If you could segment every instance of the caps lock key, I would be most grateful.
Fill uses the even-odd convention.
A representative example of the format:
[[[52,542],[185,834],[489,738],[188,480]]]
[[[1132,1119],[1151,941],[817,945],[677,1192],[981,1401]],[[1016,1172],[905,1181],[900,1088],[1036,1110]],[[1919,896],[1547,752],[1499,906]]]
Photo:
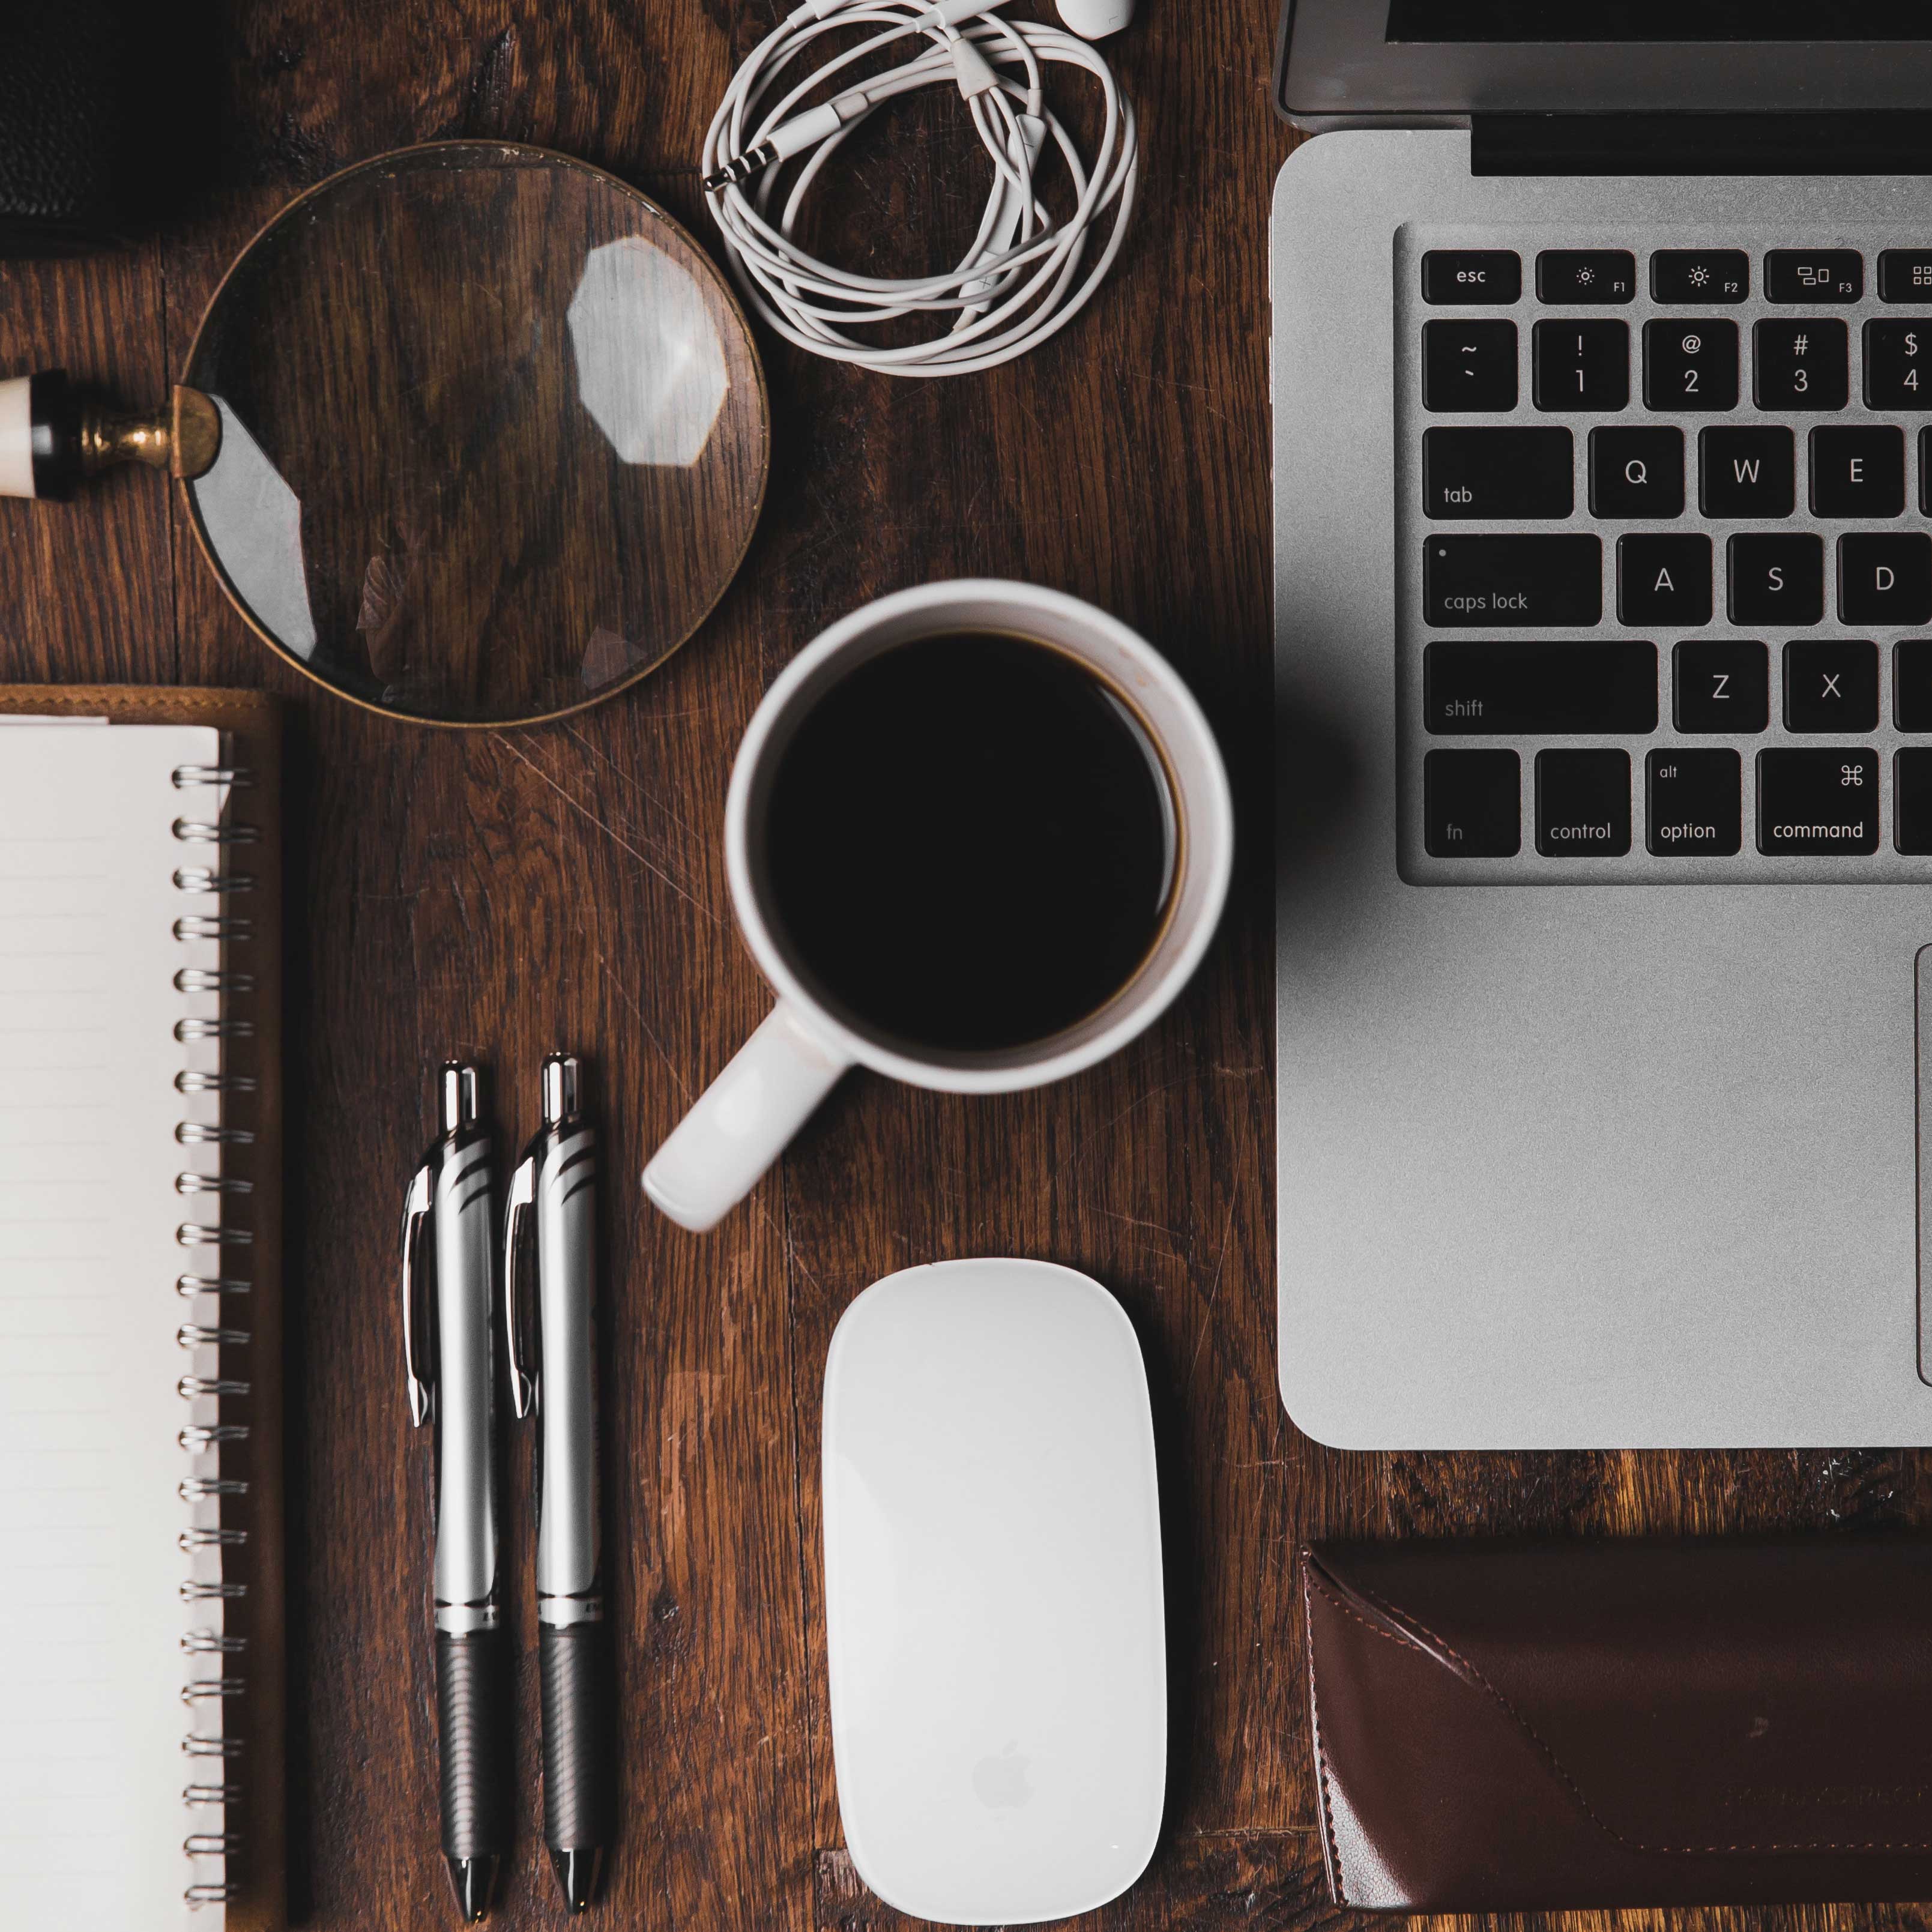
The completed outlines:
[[[1424,589],[1426,622],[1436,626],[1585,626],[1597,625],[1602,615],[1602,556],[1600,540],[1593,534],[1430,536],[1424,542]]]

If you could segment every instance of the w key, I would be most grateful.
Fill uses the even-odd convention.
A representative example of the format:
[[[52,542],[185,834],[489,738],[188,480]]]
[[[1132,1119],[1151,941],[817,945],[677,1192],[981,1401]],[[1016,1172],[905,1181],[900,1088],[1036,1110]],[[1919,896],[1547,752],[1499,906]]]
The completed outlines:
[[[1574,509],[1574,460],[1571,432],[1565,428],[1432,428],[1423,436],[1425,513],[1434,518],[1565,518]]]

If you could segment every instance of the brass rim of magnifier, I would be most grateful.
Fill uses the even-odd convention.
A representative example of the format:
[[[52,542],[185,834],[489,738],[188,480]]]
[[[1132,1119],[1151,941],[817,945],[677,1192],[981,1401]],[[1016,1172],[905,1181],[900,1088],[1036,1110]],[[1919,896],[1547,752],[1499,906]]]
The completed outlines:
[[[228,286],[262,242],[306,204],[352,178],[429,153],[464,152],[500,158],[510,156],[554,164],[608,183],[660,220],[686,244],[738,322],[755,380],[762,446],[756,492],[743,542],[721,580],[718,591],[674,643],[654,659],[582,700],[545,712],[495,718],[446,718],[394,708],[364,698],[328,679],[288,649],[256,620],[233,585],[208,538],[188,477],[181,478],[196,541],[231,604],[249,628],[282,660],[329,694],[375,714],[400,722],[455,730],[495,730],[547,724],[584,711],[630,688],[670,661],[709,620],[741,569],[763,513],[771,465],[771,412],[766,376],[750,325],[730,281],[681,223],[655,201],[620,177],[574,156],[530,143],[464,140],[415,143],[357,162],[325,178],[288,202],[260,228],[236,256],[210,298],[189,348],[186,366],[193,369],[204,336]]]

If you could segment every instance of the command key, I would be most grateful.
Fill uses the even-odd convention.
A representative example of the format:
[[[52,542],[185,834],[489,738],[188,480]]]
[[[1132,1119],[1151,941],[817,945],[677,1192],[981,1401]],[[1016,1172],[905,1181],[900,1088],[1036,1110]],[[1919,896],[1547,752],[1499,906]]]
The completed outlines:
[[[1880,823],[1879,762],[1876,753],[1868,747],[1766,750],[1758,754],[1757,835],[1760,852],[1771,856],[1870,854],[1877,850]]]

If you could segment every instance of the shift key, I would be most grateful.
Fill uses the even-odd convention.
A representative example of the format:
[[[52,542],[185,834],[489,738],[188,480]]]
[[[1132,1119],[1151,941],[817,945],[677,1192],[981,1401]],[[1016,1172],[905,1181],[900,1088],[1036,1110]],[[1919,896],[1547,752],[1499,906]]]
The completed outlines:
[[[1600,540],[1592,534],[1430,536],[1424,542],[1424,585],[1426,620],[1431,626],[1474,627],[1522,626],[1545,627],[1594,626],[1602,616],[1602,562]]]

